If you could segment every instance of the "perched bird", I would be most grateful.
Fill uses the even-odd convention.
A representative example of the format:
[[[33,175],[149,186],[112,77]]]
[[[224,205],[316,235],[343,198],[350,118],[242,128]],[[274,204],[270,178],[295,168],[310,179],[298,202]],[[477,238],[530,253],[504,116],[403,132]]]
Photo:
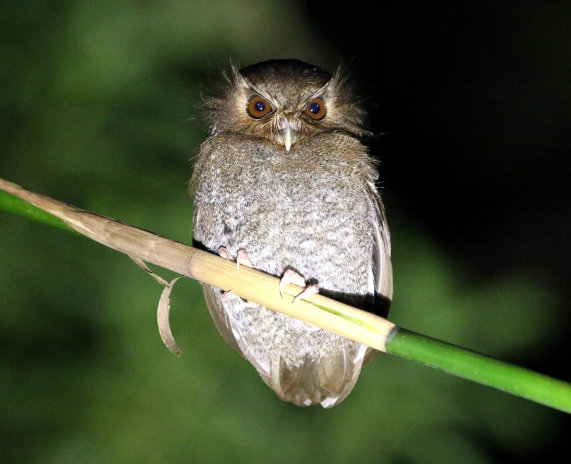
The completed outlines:
[[[190,185],[194,196],[194,242],[200,247],[291,282],[307,285],[304,295],[316,291],[361,308],[386,315],[392,294],[392,271],[390,259],[390,240],[383,207],[375,185],[378,174],[359,137],[366,134],[362,124],[364,114],[339,73],[332,75],[316,66],[292,59],[266,61],[239,69],[233,68],[220,95],[204,100],[211,132],[199,148]],[[353,389],[365,360],[373,353],[369,347],[205,285],[205,298],[215,325],[228,344],[251,363],[265,382],[280,398],[300,406],[319,404],[327,408],[340,403]]]

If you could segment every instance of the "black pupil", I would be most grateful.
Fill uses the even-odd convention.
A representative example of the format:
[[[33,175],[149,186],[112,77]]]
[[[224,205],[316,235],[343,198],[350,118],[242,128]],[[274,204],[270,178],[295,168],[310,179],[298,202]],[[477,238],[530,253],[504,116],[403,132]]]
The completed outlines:
[[[314,102],[309,105],[309,111],[313,114],[318,114],[320,110],[321,109],[319,104],[315,102]]]
[[[257,101],[256,103],[255,101],[254,107],[257,112],[261,112],[265,111],[266,107],[266,104],[262,101]]]

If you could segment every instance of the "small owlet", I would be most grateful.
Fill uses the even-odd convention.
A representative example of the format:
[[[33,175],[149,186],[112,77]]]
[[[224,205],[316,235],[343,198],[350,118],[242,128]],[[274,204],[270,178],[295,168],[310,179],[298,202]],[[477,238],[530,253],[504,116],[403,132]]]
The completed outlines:
[[[221,96],[205,99],[211,131],[197,154],[191,186],[194,196],[194,239],[197,246],[291,282],[306,286],[303,295],[318,292],[377,314],[386,315],[392,294],[392,272],[390,258],[390,240],[383,209],[375,184],[378,174],[359,137],[366,133],[362,125],[363,113],[340,77],[298,60],[270,60],[233,71]],[[320,403],[324,407],[331,407],[342,401],[354,387],[363,364],[374,351],[366,346],[206,285],[205,298],[216,327],[228,344],[254,366],[266,384],[284,400],[302,406]]]

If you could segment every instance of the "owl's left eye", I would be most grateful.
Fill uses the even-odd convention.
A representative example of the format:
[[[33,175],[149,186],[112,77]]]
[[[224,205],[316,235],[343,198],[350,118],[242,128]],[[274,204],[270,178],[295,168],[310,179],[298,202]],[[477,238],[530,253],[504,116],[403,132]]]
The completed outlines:
[[[254,95],[250,100],[248,104],[247,111],[252,118],[259,119],[265,116],[272,111],[271,104],[264,98],[258,95]]]
[[[311,100],[306,106],[304,111],[306,115],[315,120],[322,120],[326,113],[326,108],[325,103],[322,99],[318,97]]]

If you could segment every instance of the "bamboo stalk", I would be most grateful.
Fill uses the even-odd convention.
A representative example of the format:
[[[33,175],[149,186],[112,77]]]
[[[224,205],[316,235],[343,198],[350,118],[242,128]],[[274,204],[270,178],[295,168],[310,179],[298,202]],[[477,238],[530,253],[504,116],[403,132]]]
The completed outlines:
[[[20,213],[57,227],[71,229],[109,247],[126,254],[140,265],[144,262],[152,263],[180,274],[226,290],[232,289],[234,294],[382,351],[424,364],[454,375],[487,385],[571,414],[571,384],[516,366],[397,327],[390,321],[317,294],[293,303],[293,297],[301,292],[302,288],[292,284],[283,287],[284,298],[280,297],[278,279],[253,269],[242,266],[238,272],[236,264],[214,255],[85,210],[80,209],[24,189],[16,184],[0,179],[0,206],[9,211]]]
[[[318,294],[293,302],[293,297],[303,291],[301,287],[291,284],[283,287],[281,298],[279,288],[279,279],[256,270],[242,266],[237,270],[237,265],[218,256],[131,226],[126,225],[115,220],[84,210],[27,190],[11,182],[0,179],[0,189],[58,218],[74,230],[106,246],[136,259],[151,263],[207,284],[226,290],[232,290],[233,294],[320,327],[342,336],[365,344],[380,351],[385,351],[386,338],[394,324],[385,319]]]
[[[468,350],[419,334],[395,326],[391,332],[386,343],[387,353],[424,364],[462,378],[499,389],[505,392],[571,413],[571,386],[566,382]]]

